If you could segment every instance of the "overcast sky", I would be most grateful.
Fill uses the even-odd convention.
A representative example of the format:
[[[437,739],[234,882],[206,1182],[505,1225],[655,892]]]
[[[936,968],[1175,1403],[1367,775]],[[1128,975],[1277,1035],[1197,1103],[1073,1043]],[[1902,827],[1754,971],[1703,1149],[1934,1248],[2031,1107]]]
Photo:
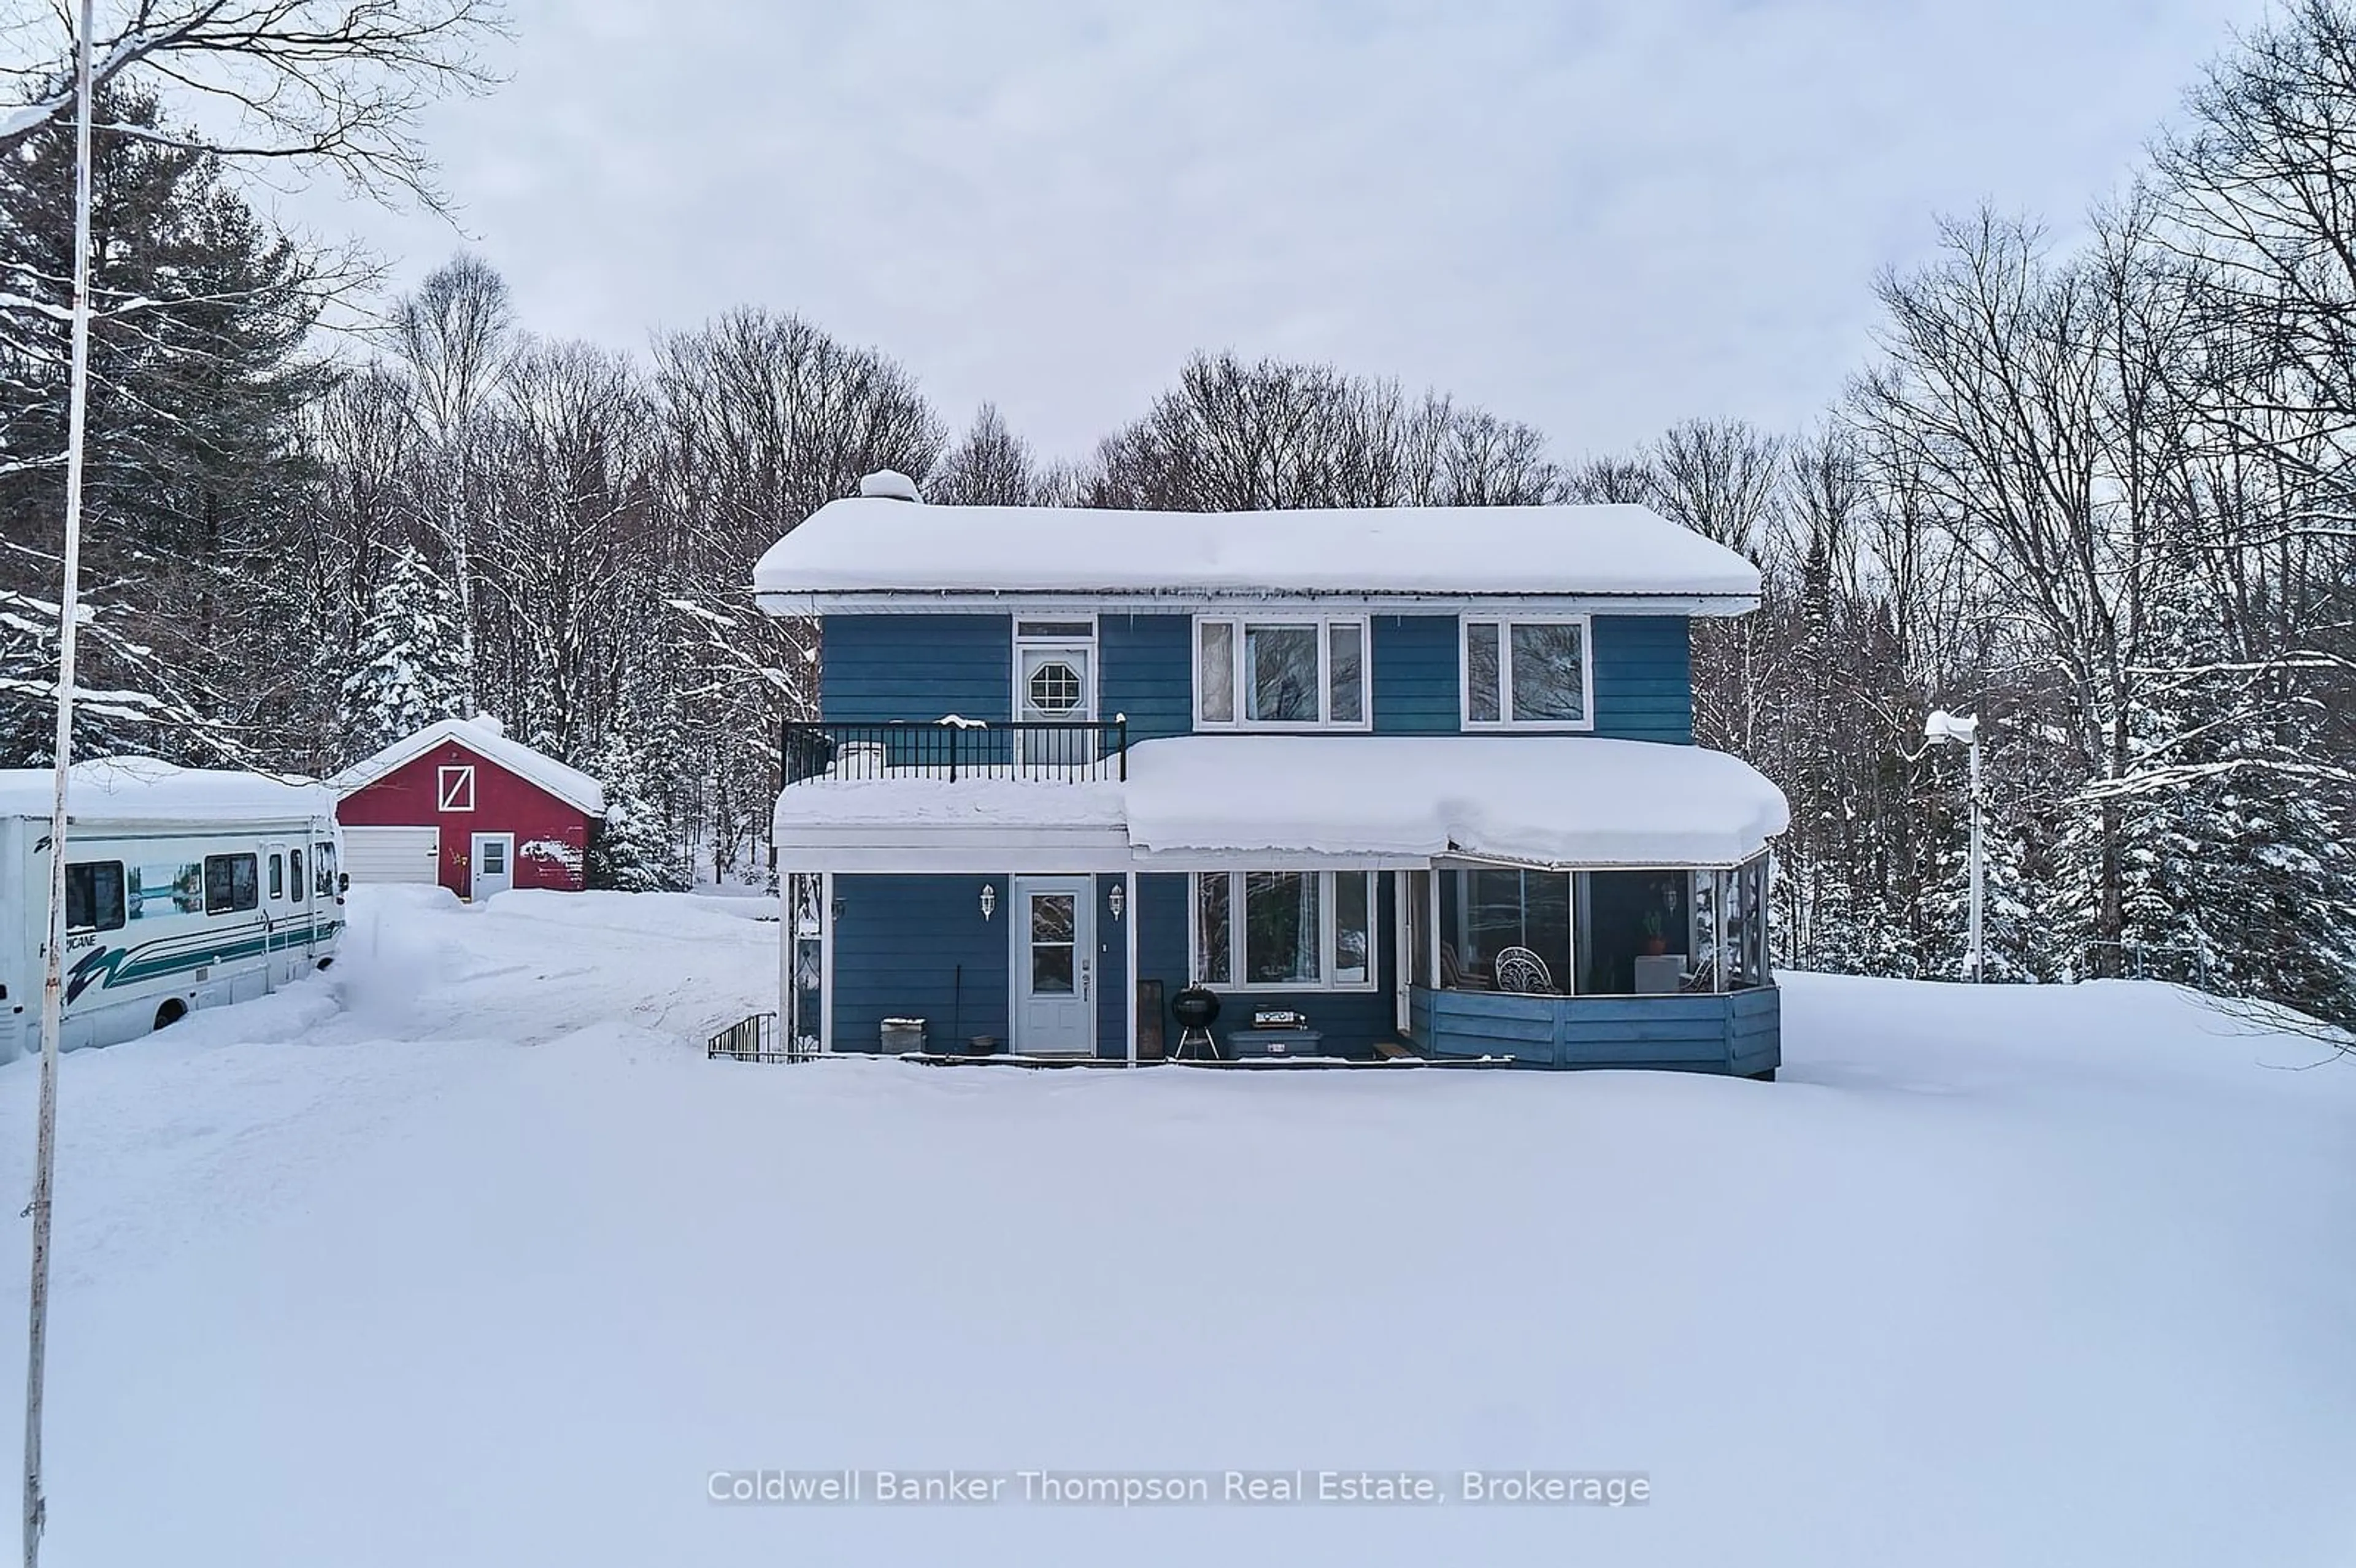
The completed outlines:
[[[990,399],[1048,456],[1076,456],[1144,407],[1194,347],[1312,359],[1438,388],[1547,429],[1563,457],[1624,449],[1688,414],[1734,415],[1784,428],[1811,420],[1868,349],[1874,272],[1927,253],[1935,215],[1988,199],[2067,229],[2130,175],[2142,145],[2204,62],[2264,10],[2260,0],[1434,0],[933,1],[517,0],[509,81],[488,99],[436,109],[428,128],[467,233],[421,216],[379,216],[317,194],[281,208],[320,232],[359,230],[411,281],[465,244],[505,272],[530,329],[631,347],[740,303],[793,311],[907,364],[954,426]]]

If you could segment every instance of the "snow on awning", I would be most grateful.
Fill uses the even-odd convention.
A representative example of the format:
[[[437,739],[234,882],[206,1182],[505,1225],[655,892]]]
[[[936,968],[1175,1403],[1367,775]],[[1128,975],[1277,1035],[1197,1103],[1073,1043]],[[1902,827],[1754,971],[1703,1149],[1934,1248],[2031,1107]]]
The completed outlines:
[[[1408,602],[1489,598],[1671,602],[1697,613],[1739,613],[1756,605],[1759,571],[1741,555],[1636,505],[1485,507],[1382,507],[1228,513],[1167,513],[1084,508],[944,507],[868,497],[837,500],[820,508],[766,551],[754,570],[755,593],[771,613],[799,613],[899,595],[962,603],[1004,597],[1144,597],[1178,602],[1289,596]]]
[[[1788,805],[1778,788],[1739,758],[1698,747],[1577,737],[1325,737],[1257,735],[1161,739],[1131,748],[1126,798],[1129,837],[1141,859],[1212,850],[1430,859],[1451,854],[1549,866],[1725,866],[1748,859],[1789,825]]]
[[[1033,859],[1073,870],[1257,859],[1266,864],[1333,860],[1410,867],[1451,855],[1547,866],[1729,866],[1751,857],[1789,823],[1782,792],[1740,759],[1695,747],[1573,737],[1221,736],[1157,739],[1130,748],[1128,782],[895,777],[798,783],[782,792],[776,814],[776,840],[787,856],[802,850],[806,863],[878,864],[897,854],[944,869],[1021,869]]]

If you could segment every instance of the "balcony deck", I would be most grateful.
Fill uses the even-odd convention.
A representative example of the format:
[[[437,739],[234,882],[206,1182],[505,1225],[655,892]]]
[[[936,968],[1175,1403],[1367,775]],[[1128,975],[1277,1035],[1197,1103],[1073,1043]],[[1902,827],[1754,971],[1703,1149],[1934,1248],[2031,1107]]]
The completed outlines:
[[[1126,720],[985,721],[948,719],[935,721],[840,722],[787,721],[780,741],[780,788],[818,780],[850,782],[905,778],[945,780],[991,779],[1044,782],[1124,782],[1128,775],[1128,726]]]

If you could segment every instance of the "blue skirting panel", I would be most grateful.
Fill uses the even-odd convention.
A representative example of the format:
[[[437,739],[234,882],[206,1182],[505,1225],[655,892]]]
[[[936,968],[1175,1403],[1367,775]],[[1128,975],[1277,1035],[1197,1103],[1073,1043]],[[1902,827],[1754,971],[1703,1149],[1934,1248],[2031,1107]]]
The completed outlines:
[[[1780,991],[1772,986],[1719,995],[1566,997],[1485,992],[1416,990],[1410,999],[1416,1041],[1433,1057],[1506,1057],[1526,1065],[1554,1068],[1598,1067],[1665,1069],[1753,1075],[1780,1066]]]

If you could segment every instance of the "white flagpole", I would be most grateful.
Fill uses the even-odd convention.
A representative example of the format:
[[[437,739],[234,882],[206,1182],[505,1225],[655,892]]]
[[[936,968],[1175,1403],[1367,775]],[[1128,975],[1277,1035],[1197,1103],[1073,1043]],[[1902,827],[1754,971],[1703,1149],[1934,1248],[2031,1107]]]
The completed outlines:
[[[37,1568],[46,1510],[41,1484],[41,1444],[56,1125],[56,1093],[62,1020],[69,779],[74,699],[90,307],[91,170],[91,48],[94,0],[81,0],[76,65],[75,190],[75,248],[63,552],[63,581],[59,600],[59,665],[45,976],[41,1012],[41,1050],[37,1160],[31,1205],[32,1231],[25,1434],[23,1548],[26,1568]]]

